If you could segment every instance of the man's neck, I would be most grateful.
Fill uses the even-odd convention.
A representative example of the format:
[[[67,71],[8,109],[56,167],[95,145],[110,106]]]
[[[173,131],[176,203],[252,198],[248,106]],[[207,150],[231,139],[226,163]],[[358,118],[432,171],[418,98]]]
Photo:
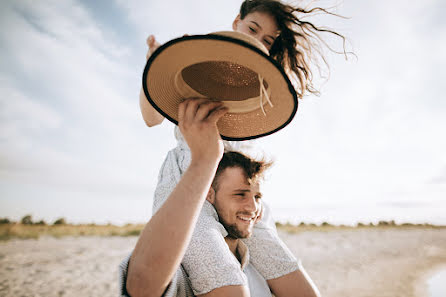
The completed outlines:
[[[225,236],[225,240],[230,250],[239,261],[239,262],[241,261],[240,257],[237,252],[238,241],[239,239],[230,238],[228,235],[226,238]]]

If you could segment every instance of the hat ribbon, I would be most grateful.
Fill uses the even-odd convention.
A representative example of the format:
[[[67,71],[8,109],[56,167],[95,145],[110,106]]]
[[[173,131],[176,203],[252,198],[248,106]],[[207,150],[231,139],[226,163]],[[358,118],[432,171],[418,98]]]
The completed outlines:
[[[259,96],[246,99],[241,101],[237,100],[223,100],[221,101],[228,110],[229,113],[245,113],[250,112],[257,109],[259,105],[264,115],[267,116],[263,106],[266,102],[272,107],[274,107],[270,99],[270,88],[265,88],[263,82],[263,78],[259,73],[258,76],[260,87],[260,92]],[[181,71],[180,71],[175,75],[174,82],[175,88],[176,90],[182,98],[190,98],[194,97],[201,98],[209,98],[193,89],[183,79]]]

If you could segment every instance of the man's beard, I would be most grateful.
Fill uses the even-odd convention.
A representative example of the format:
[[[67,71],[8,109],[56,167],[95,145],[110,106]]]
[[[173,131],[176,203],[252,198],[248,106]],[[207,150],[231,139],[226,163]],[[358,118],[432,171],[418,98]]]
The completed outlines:
[[[250,231],[243,231],[238,228],[236,223],[232,224],[228,223],[220,214],[220,213],[224,213],[220,207],[220,205],[217,200],[216,200],[214,204],[213,205],[217,213],[217,215],[219,219],[219,221],[224,227],[228,233],[228,237],[235,239],[241,239],[250,237],[252,234],[252,226]],[[241,212],[236,214],[236,215],[240,214],[244,214],[248,216],[252,215],[248,213],[243,213]]]
[[[247,238],[251,236],[252,232],[246,232],[244,233],[243,231],[239,230],[236,224],[230,224],[226,222],[223,218],[219,216],[219,220],[220,222],[224,227],[228,233],[228,237],[235,239],[240,239]]]

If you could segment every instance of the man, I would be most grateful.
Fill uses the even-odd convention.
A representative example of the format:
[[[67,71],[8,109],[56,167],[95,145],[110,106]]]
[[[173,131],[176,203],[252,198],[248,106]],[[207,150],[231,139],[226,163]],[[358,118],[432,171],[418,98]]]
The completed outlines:
[[[261,194],[259,188],[259,179],[267,164],[254,161],[238,153],[226,153],[222,160],[223,146],[216,124],[220,117],[226,113],[226,109],[220,103],[202,99],[189,99],[179,105],[179,127],[191,150],[191,163],[172,193],[167,200],[146,225],[129,260],[120,268],[123,273],[121,290],[123,296],[171,296],[184,297],[193,296],[185,271],[181,266],[181,262],[193,232],[198,215],[206,199],[211,203],[217,212],[220,221],[228,232],[225,242],[230,250],[239,261],[242,269],[248,279],[249,291],[244,286],[228,286],[216,289],[201,296],[249,296],[256,297],[271,296],[270,289],[276,294],[282,296],[290,289],[301,292],[303,296],[317,296],[318,294],[301,270],[288,275],[294,288],[278,288],[273,280],[266,281],[249,263],[247,247],[238,239],[250,237],[254,225],[259,215]]]

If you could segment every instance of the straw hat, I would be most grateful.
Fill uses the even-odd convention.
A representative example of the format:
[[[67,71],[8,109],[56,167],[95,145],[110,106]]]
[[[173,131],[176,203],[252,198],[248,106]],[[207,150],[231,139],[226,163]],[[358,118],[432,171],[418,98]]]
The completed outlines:
[[[223,101],[229,110],[217,123],[222,138],[226,140],[244,140],[257,138],[271,134],[281,129],[291,122],[297,110],[298,103],[296,93],[286,74],[279,64],[269,56],[267,50],[260,41],[246,34],[232,31],[225,31],[204,35],[186,36],[172,40],[158,48],[150,57],[145,67],[143,77],[143,89],[148,100],[156,110],[173,123],[178,124],[178,106],[185,98],[194,97],[205,97],[214,100]]]

